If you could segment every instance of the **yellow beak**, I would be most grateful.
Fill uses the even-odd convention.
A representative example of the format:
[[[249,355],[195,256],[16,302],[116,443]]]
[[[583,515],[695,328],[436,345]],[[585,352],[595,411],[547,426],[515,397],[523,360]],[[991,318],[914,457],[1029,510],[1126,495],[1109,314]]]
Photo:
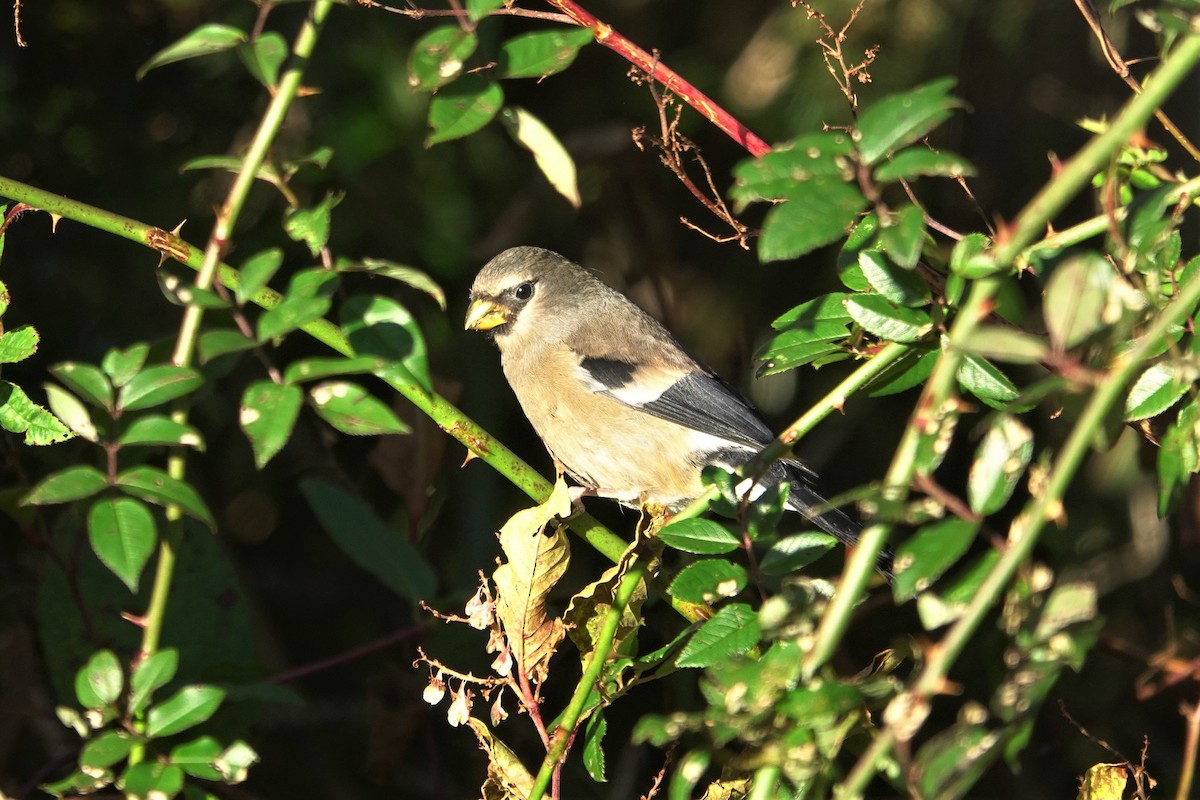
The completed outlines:
[[[481,298],[470,302],[465,321],[465,329],[471,329],[479,331],[486,331],[504,324],[508,321],[507,311],[494,301]]]

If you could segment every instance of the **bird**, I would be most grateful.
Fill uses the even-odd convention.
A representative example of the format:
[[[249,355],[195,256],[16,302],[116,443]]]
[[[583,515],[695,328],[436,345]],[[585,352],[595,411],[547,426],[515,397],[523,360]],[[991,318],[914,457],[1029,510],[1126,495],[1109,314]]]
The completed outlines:
[[[587,492],[633,507],[658,506],[669,513],[681,509],[705,491],[701,471],[711,464],[733,471],[744,465],[775,437],[748,401],[690,353],[651,315],[588,271],[553,251],[524,245],[500,252],[479,271],[470,290],[464,329],[486,332],[498,347],[505,376],[524,413],[556,463]],[[848,514],[831,505],[811,486],[815,474],[796,458],[774,462],[758,486],[788,482],[787,508],[801,513],[818,527],[850,547],[857,543],[860,527]],[[877,567],[890,576],[891,559],[885,552]]]

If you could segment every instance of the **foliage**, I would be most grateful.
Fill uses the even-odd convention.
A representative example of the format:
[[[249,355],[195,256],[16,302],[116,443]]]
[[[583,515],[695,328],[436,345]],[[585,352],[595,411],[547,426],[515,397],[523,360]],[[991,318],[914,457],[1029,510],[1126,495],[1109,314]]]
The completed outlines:
[[[442,377],[449,359],[463,381],[483,381],[463,357],[446,358],[446,294],[436,273],[390,259],[392,248],[343,245],[363,200],[332,147],[293,119],[323,87],[308,84],[337,3],[260,3],[254,23],[209,19],[143,61],[137,80],[230,58],[266,96],[260,119],[233,155],[191,154],[182,168],[222,190],[205,244],[5,178],[0,250],[31,209],[84,224],[159,251],[156,285],[173,310],[173,341],[136,337],[49,366],[45,409],[13,381],[0,383],[0,426],[63,457],[14,456],[23,466],[5,511],[43,554],[38,634],[60,723],[73,734],[71,763],[39,777],[41,792],[64,797],[112,788],[128,797],[211,797],[247,778],[260,758],[251,722],[259,705],[287,700],[254,668],[244,611],[173,617],[195,600],[194,587],[232,584],[230,558],[211,538],[232,527],[202,466],[239,431],[238,475],[302,477],[295,502],[325,530],[339,562],[373,576],[386,606],[423,607],[424,645],[412,649],[425,686],[407,676],[405,694],[445,708],[450,727],[471,729],[483,755],[472,781],[485,798],[585,796],[610,778],[621,738],[667,750],[637,792],[682,797],[969,796],[987,776],[1031,760],[1047,702],[1109,642],[1104,599],[1116,580],[1086,566],[1076,517],[1087,517],[1091,465],[1123,447],[1145,447],[1157,481],[1152,504],[1162,519],[1183,518],[1200,473],[1199,257],[1187,245],[1200,179],[1166,164],[1195,149],[1181,134],[1167,148],[1142,132],[1200,61],[1194,2],[1137,9],[1160,46],[1156,72],[1105,120],[1084,122],[1088,140],[1062,161],[1012,220],[962,232],[938,219],[946,193],[968,206],[971,160],[942,146],[946,127],[970,110],[950,78],[912,82],[860,101],[852,86],[885,68],[887,49],[847,62],[861,3],[837,31],[810,5],[774,12],[814,21],[824,62],[849,107],[844,124],[790,128],[797,135],[772,148],[652,55],[572,1],[528,4],[467,0],[422,23],[404,54],[408,89],[428,101],[408,139],[424,148],[493,147],[499,130],[573,209],[589,205],[588,173],[536,104],[547,77],[571,81],[593,40],[629,59],[658,111],[660,135],[639,132],[685,189],[765,265],[811,259],[841,282],[779,315],[755,356],[760,377],[835,368],[837,382],[740,476],[710,469],[706,495],[669,521],[649,510],[626,540],[576,508],[563,481],[552,485],[448,401]],[[867,528],[835,578],[836,540],[786,519],[786,486],[743,497],[740,482],[846,404],[896,404],[890,459],[849,494]],[[451,500],[498,533],[500,564],[474,583],[439,562],[430,538],[448,490],[423,474],[449,435],[537,501],[508,519],[483,488]],[[728,190],[680,127],[688,104],[752,154],[734,165]],[[1137,763],[1082,765],[1082,798],[1149,793],[1146,753],[1173,745],[1152,740]],[[348,467],[368,437],[400,448],[387,513]],[[40,333],[24,324],[0,334],[0,363],[24,366],[38,352]],[[1186,797],[1198,737],[1193,735],[1168,779]],[[1094,214],[1070,223],[1069,203],[1090,191]],[[1167,658],[1162,686],[1198,683]],[[457,200],[430,179],[440,214],[452,216]],[[613,565],[588,562],[567,527]],[[500,171],[499,159],[482,158],[458,168]],[[233,656],[205,645],[227,634]],[[467,598],[462,615],[432,610]],[[0,285],[0,315],[14,301]],[[875,576],[891,552],[893,575]]]

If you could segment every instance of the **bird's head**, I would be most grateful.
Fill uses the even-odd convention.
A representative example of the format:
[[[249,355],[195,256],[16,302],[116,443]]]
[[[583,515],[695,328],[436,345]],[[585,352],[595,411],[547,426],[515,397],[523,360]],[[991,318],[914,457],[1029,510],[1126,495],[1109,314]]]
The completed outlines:
[[[533,247],[516,247],[499,254],[481,269],[472,286],[465,322],[465,329],[484,331],[499,341],[514,333],[520,339],[522,331],[536,324],[544,328],[560,318],[555,312],[563,303],[570,303],[577,293],[573,290],[591,283],[595,280],[585,271],[553,252]]]

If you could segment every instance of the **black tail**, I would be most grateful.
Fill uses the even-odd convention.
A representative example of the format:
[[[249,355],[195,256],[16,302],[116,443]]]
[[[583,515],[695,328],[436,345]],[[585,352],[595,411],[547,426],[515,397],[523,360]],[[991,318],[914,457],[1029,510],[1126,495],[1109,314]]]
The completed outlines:
[[[845,545],[851,547],[858,543],[861,526],[849,516],[838,508],[830,507],[827,501],[799,479],[792,477],[788,499],[788,506],[799,512],[824,531],[832,535]],[[894,554],[886,547],[878,556],[876,568],[890,583],[893,578],[893,564]]]

